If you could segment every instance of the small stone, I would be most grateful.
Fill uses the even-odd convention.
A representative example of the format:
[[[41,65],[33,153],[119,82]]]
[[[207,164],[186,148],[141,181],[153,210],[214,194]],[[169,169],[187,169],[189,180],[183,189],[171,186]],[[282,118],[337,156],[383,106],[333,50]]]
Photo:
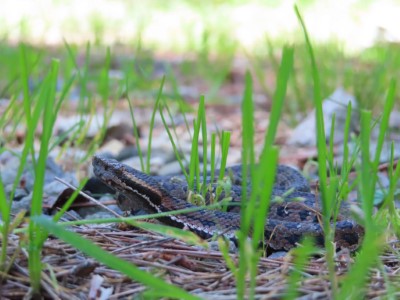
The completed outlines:
[[[389,123],[389,127],[392,128],[396,129],[400,129],[400,111],[392,111],[390,115]]]
[[[100,219],[115,218],[115,215],[114,215],[107,211],[102,210],[95,213],[86,215],[85,219]]]
[[[288,253],[287,251],[276,251],[278,252],[273,252],[272,254],[267,257],[270,259],[281,259],[285,257]]]
[[[381,163],[385,163],[390,161],[391,157],[391,147],[392,141],[386,139],[383,143],[382,150],[380,154],[379,162]],[[371,157],[375,157],[377,146],[377,142],[378,141],[374,140],[370,142],[370,155]],[[400,157],[400,150],[399,148],[395,146],[394,149],[393,153],[394,159],[396,159]]]
[[[140,157],[138,156],[134,157],[127,159],[120,162],[129,166],[138,170],[142,170]],[[144,164],[146,164],[146,159],[147,158],[143,157]]]
[[[358,118],[357,118],[356,113],[357,103],[354,96],[350,95],[342,88],[338,88],[332,95],[323,101],[323,110],[325,134],[327,141],[329,141],[333,116],[335,115],[334,144],[343,141],[343,135],[347,111],[348,102],[352,102],[351,130],[355,130]],[[293,131],[291,136],[288,141],[288,145],[311,146],[316,146],[316,126],[315,109],[308,114],[308,115]]]
[[[14,194],[14,201],[18,201],[22,199],[22,198],[27,196],[28,194],[26,190],[21,188],[16,188]]]
[[[30,211],[31,205],[32,193],[25,197],[24,197],[19,201],[13,201],[11,209],[11,211],[14,215],[15,214],[19,213],[21,210]]]
[[[71,221],[80,220],[82,219],[80,215],[75,211],[74,210],[70,210],[66,213],[64,213],[61,219],[67,221]],[[56,213],[56,210],[53,210],[54,214]]]
[[[236,254],[238,250],[238,249],[233,241],[229,240],[228,241],[228,252],[232,254]],[[215,251],[220,251],[219,246],[219,245],[218,241],[212,241],[208,243],[209,247],[210,250]]]
[[[182,172],[181,166],[180,165],[178,161],[173,161],[175,162],[168,163],[163,165],[158,171],[158,175],[162,176],[169,175],[181,174]],[[186,167],[186,163],[184,162],[183,161],[184,167]]]
[[[109,153],[115,157],[116,156],[121,152],[124,147],[124,144],[120,141],[116,139],[111,139],[98,150],[101,152],[105,152]]]
[[[132,145],[132,146],[125,147],[116,155],[116,159],[119,161],[125,160],[133,157],[138,156],[138,152],[137,147]]]

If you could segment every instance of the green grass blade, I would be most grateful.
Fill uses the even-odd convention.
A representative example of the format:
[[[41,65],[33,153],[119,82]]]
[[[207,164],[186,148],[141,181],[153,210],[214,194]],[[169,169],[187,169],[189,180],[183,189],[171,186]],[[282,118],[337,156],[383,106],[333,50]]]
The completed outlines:
[[[277,148],[273,147],[266,148],[269,150],[260,160],[254,184],[253,187],[263,187],[254,192],[259,200],[259,203],[257,203],[257,207],[254,213],[253,248],[256,249],[259,245],[259,241],[264,241],[264,227],[268,213],[269,209],[271,196],[275,179],[276,169],[278,161],[279,153]]]
[[[220,237],[219,239],[218,237],[218,243],[219,249],[222,255],[227,266],[235,277],[237,281],[237,272],[238,271],[234,261],[229,255],[229,242],[228,242],[224,239]]]
[[[351,123],[352,109],[352,105],[351,101],[348,102],[346,118],[344,129],[343,142],[343,156],[341,172],[341,184],[340,189],[341,187],[339,199],[344,199],[347,197],[348,187],[348,177],[352,167],[352,165],[349,161],[349,139]]]
[[[23,97],[24,101],[23,102],[24,106],[25,116],[26,119],[28,124],[31,124],[31,116],[29,104],[29,97],[30,99],[29,90],[29,78],[27,62],[27,51],[25,45],[21,44],[20,46],[20,50],[21,72],[21,77],[23,93]]]
[[[206,248],[208,247],[208,243],[197,235],[191,231],[186,230],[166,225],[149,223],[150,222],[139,222],[130,220],[126,222],[131,225],[145,230],[150,231],[156,232],[165,236],[166,236],[181,240],[187,244],[191,245],[200,246]]]
[[[388,120],[393,106],[395,90],[395,82],[392,80],[387,96],[380,128],[375,158],[371,162],[370,153],[370,142],[372,118],[371,112],[363,110],[361,112],[360,148],[362,161],[357,166],[357,170],[360,175],[359,186],[359,193],[361,200],[364,216],[365,235],[361,250],[351,270],[343,280],[343,284],[337,298],[350,297],[353,299],[357,299],[365,297],[366,293],[367,280],[370,268],[378,263],[379,256],[385,244],[385,234],[383,234],[386,226],[378,219],[372,217],[373,211],[375,190],[377,179],[377,169],[384,139],[388,126]],[[393,202],[394,190],[393,186],[395,185],[393,180],[397,180],[400,173],[400,169],[397,165],[395,172],[391,174],[389,192],[387,196],[387,201]],[[393,224],[397,223],[398,218],[395,212],[394,217]],[[392,157],[391,170],[393,169],[393,159]]]
[[[10,223],[10,208],[8,202],[7,197],[5,191],[2,179],[0,173],[0,214],[3,221],[3,223],[1,227],[2,238],[2,242],[0,258],[0,271],[4,271],[6,268],[7,253],[8,239],[8,234]]]
[[[103,117],[103,121],[97,133],[90,143],[86,154],[81,160],[81,162],[85,161],[90,157],[91,157],[101,143],[102,143],[107,132],[109,122],[111,118],[117,103],[118,97],[114,98],[116,99],[112,99],[112,101],[108,101],[106,106],[104,106]],[[95,115],[95,107],[96,106],[92,105],[92,111],[91,116]]]
[[[65,202],[61,208],[53,217],[53,221],[58,222],[64,214],[70,207],[72,205],[76,198],[80,193],[83,188],[86,184],[88,180],[89,179],[84,179],[86,180],[82,180],[78,188],[74,190],[74,191],[67,201]]]
[[[29,152],[33,147],[34,130],[35,130],[37,123],[33,122],[31,116],[31,105],[33,105],[29,96],[29,86],[28,84],[29,80],[27,56],[26,49],[22,43],[19,49],[20,58],[21,78],[24,92],[23,105],[26,121],[29,126],[27,126],[27,130],[25,144],[20,157],[20,162],[10,195],[9,201],[6,200],[5,193],[2,203],[3,208],[2,211],[3,224],[2,229],[2,249],[0,265],[5,269],[5,265],[7,256],[8,234],[10,223],[10,214],[12,202],[16,188],[23,172]]]
[[[225,172],[227,161],[228,154],[230,142],[231,132],[227,131],[223,131],[222,133],[221,142],[221,156],[220,171],[218,180],[223,180],[224,176],[225,176]]]
[[[81,122],[76,123],[69,128],[65,131],[60,134],[56,137],[54,139],[49,149],[49,153],[53,150],[58,146],[65,141],[68,141],[63,145],[62,149],[59,153],[58,157],[62,156],[65,151],[68,147],[64,146],[66,143],[69,147],[70,145],[69,141],[70,142],[72,142],[76,136],[79,130],[84,126],[84,121],[79,121]]]
[[[323,201],[322,210],[324,215],[327,216],[329,213],[329,205],[327,202],[327,169],[326,165],[327,157],[327,151],[325,133],[323,115],[322,104],[322,100],[320,88],[320,80],[317,65],[315,58],[313,49],[308,34],[305,24],[296,5],[295,7],[295,12],[303,30],[309,55],[311,60],[312,74],[313,78],[314,90],[314,98],[316,114],[317,142],[318,153],[319,169],[319,177],[322,197]],[[329,218],[325,218],[324,223],[324,228],[328,229],[329,225]]]
[[[204,101],[204,97],[201,97],[200,99],[197,118],[194,121],[194,129],[192,142],[191,149],[190,161],[189,170],[189,177],[188,188],[193,191],[194,190],[199,191],[200,186],[199,169],[199,156],[198,152],[199,148],[198,144],[199,144],[200,129],[202,126],[202,121],[205,117],[202,116],[205,114]]]
[[[251,175],[252,179],[252,193],[250,202],[253,207],[248,214],[249,220],[253,215],[253,232],[252,247],[255,255],[253,255],[252,264],[250,270],[255,274],[251,277],[250,286],[250,296],[254,298],[256,285],[255,277],[257,273],[258,256],[256,255],[260,240],[264,242],[264,234],[266,218],[269,210],[271,194],[273,189],[274,182],[279,153],[277,148],[273,147],[277,130],[278,124],[280,120],[284,101],[286,96],[286,92],[289,79],[293,66],[293,47],[284,47],[277,80],[269,122],[269,125],[264,142],[263,151],[261,155],[259,164],[254,175]]]
[[[361,152],[362,162],[359,168],[359,174],[361,174],[360,188],[362,208],[363,208],[365,221],[366,231],[369,232],[372,225],[373,199],[373,189],[375,188],[376,176],[374,169],[370,160],[370,126],[372,118],[371,112],[363,110],[361,113]]]
[[[188,189],[192,191],[197,190],[198,192],[198,185],[195,183],[199,181],[196,175],[197,173],[197,169],[199,164],[198,149],[199,130],[200,128],[201,120],[194,120],[193,123],[193,132],[194,130],[191,148],[188,179]]]
[[[139,133],[139,132],[135,119],[133,106],[130,99],[128,94],[128,90],[126,91],[127,95],[127,100],[129,107],[131,117],[133,128],[133,134],[135,138],[136,146],[138,152],[139,160],[140,158],[141,169],[142,171],[146,171],[145,170],[144,160],[140,144]],[[128,89],[128,82],[127,80],[126,88]]]
[[[3,112],[3,113],[0,117],[0,127],[1,129],[5,128],[5,124],[10,121],[11,118],[15,118],[15,117],[17,113],[15,110],[16,106],[16,97],[12,97],[9,103]],[[2,132],[3,136],[5,136],[5,133]]]
[[[85,111],[85,105],[87,96],[89,100],[87,104],[90,106],[90,97],[88,97],[89,93],[88,92],[88,88],[89,68],[90,60],[91,46],[89,42],[86,45],[85,57],[84,62],[83,69],[80,73],[79,71],[80,77],[80,96],[78,110],[82,113],[86,112]]]
[[[242,105],[242,124],[243,128],[242,137],[242,179],[251,178],[251,182],[254,182],[253,178],[254,172],[253,172],[255,160],[254,153],[254,109],[252,85],[252,79],[250,73],[247,71],[245,78],[245,87]],[[244,299],[246,288],[246,274],[250,267],[248,257],[254,253],[247,253],[249,244],[247,241],[250,225],[251,215],[254,210],[254,207],[250,200],[250,205],[245,205],[247,199],[243,196],[241,203],[242,203],[241,216],[241,229],[239,233],[239,266],[236,284],[237,284],[237,299]],[[247,180],[242,180],[242,195],[247,195]]]
[[[31,216],[36,216],[42,214],[42,203],[44,179],[49,146],[49,142],[51,137],[55,118],[53,109],[54,109],[56,85],[59,65],[58,61],[53,60],[50,72],[44,83],[44,86],[38,100],[38,106],[44,107],[43,116],[43,130],[38,161],[35,170],[35,180],[33,190],[31,208]],[[35,223],[31,222],[29,224],[29,237],[30,241],[29,254],[29,270],[32,288],[34,293],[38,293],[39,291],[41,275],[41,249],[42,234],[41,230]]]
[[[224,131],[222,132],[221,141],[221,158],[218,182],[222,183],[224,182],[226,166],[227,162],[228,152],[229,150],[231,133],[228,131]],[[224,188],[220,183],[217,187],[216,192],[215,199],[219,199],[220,196]],[[215,176],[214,174],[213,177]]]
[[[150,172],[150,162],[151,154],[152,146],[151,148],[152,142],[152,136],[155,120],[155,115],[158,109],[159,109],[159,105],[161,98],[165,81],[165,76],[163,76],[158,93],[155,105],[151,116],[150,123],[147,152],[146,161],[146,167],[145,172],[148,173]]]
[[[100,75],[99,83],[99,87],[98,89],[101,95],[102,103],[105,108],[109,99],[109,72],[111,61],[111,52],[109,47],[107,47],[106,55],[103,69]]]
[[[145,220],[155,218],[160,218],[173,215],[177,215],[187,213],[193,212],[205,209],[218,209],[222,207],[220,202],[205,206],[196,206],[188,208],[160,213],[142,215],[125,218],[111,218],[93,219],[89,219],[74,221],[70,221],[59,223],[63,226],[80,225],[93,224],[116,223],[128,223],[134,221]]]
[[[283,108],[284,101],[286,94],[289,78],[292,72],[293,68],[294,55],[294,51],[293,47],[285,46],[283,49],[281,62],[278,74],[275,92],[273,97],[273,101],[268,128],[265,139],[265,147],[271,147],[274,143],[277,130]]]
[[[207,189],[207,177],[208,155],[208,135],[206,117],[204,96],[201,96],[199,108],[199,117],[201,117],[201,130],[202,136],[203,154],[202,152],[203,158],[203,180],[202,184],[203,190],[203,194],[201,195],[205,196]]]
[[[187,119],[186,112],[189,109],[191,109],[190,105],[186,102],[180,94],[179,91],[179,84],[174,74],[170,64],[168,64],[167,67],[167,71],[168,77],[170,80],[174,94],[177,99],[179,110],[183,117],[187,132],[189,133],[189,139],[192,140],[192,134],[191,132],[189,123]]]
[[[75,80],[75,75],[72,75],[70,79],[67,81],[62,90],[59,98],[54,109],[57,113],[61,108],[61,106],[65,99],[72,85]],[[49,149],[49,153],[50,152],[63,141],[69,136],[69,133],[83,125],[79,123],[77,123],[70,128],[60,136],[56,138],[52,144]],[[55,123],[58,114],[54,114],[53,117],[52,123]],[[61,156],[62,152],[60,152]]]
[[[287,280],[288,284],[286,290],[284,300],[292,300],[296,299],[299,295],[298,289],[300,286],[302,277],[301,274],[305,268],[309,260],[309,258],[316,250],[313,245],[312,239],[305,238],[302,243],[301,242],[302,246],[294,249],[291,253],[294,258],[293,267]]]
[[[392,142],[391,153],[391,160],[390,164],[389,175],[390,181],[389,190],[382,206],[382,208],[388,208],[391,223],[393,227],[394,231],[398,236],[400,232],[400,223],[399,225],[400,216],[398,211],[396,208],[396,204],[395,200],[398,200],[399,191],[397,183],[399,182],[400,174],[400,164],[397,164],[395,169],[394,166],[394,142]]]
[[[216,157],[216,134],[214,131],[211,136],[211,148],[210,167],[210,174],[211,182],[214,182],[215,175]]]
[[[389,185],[389,190],[387,194],[382,208],[388,208],[389,210],[392,221],[392,223],[396,233],[400,232],[398,221],[400,217],[396,209],[395,202],[395,196],[397,192],[398,194],[397,184],[399,180],[400,176],[400,164],[398,164],[394,168],[394,153],[395,149],[394,142],[392,142],[391,149],[391,157],[389,171],[390,184]]]
[[[380,158],[385,137],[389,124],[389,120],[391,112],[392,112],[396,95],[396,82],[395,80],[391,80],[384,107],[379,130],[379,135],[377,141],[377,147],[375,153],[374,163],[374,167],[377,168],[379,164]]]
[[[329,150],[327,154],[327,161],[329,166],[330,176],[331,177],[335,177],[337,173],[337,171],[334,165],[334,140],[335,130],[336,116],[337,115],[333,114],[331,122],[331,128],[329,138]]]
[[[175,123],[175,118],[174,118],[170,108],[171,105],[168,104],[166,99],[164,99],[163,104],[163,109],[165,109],[167,111],[174,136],[175,136],[176,145],[179,153],[184,153],[184,151],[182,151],[181,143],[180,142],[180,138],[178,134],[176,129],[177,127]],[[180,159],[182,159],[186,162],[184,163],[188,163],[186,157],[184,156]],[[186,119],[186,115],[184,112],[180,113],[184,116],[184,119]],[[189,132],[190,139],[192,137],[191,133]]]
[[[377,235],[370,231],[367,231],[364,239],[362,248],[360,252],[357,257],[356,261],[349,272],[342,281],[342,285],[340,290],[337,295],[336,299],[364,299],[366,292],[367,276],[371,268],[375,265],[380,252],[382,251],[382,248],[385,244],[384,235]]]
[[[327,168],[326,164],[327,160],[327,151],[322,104],[322,99],[320,87],[321,85],[317,64],[316,62],[312,45],[308,35],[307,29],[297,6],[295,4],[294,9],[303,31],[309,56],[311,61],[311,69],[312,73],[315,110],[317,137],[318,161],[318,172],[320,184],[320,189],[322,208],[322,219],[325,239],[326,257],[332,289],[333,297],[335,296],[337,286],[335,272],[335,267],[333,259],[335,250],[333,241],[334,235],[330,225],[332,210],[332,206],[335,202],[336,194],[335,185],[329,186],[327,175]]]
[[[160,104],[159,110],[162,121],[168,135],[170,141],[173,148],[174,153],[176,158],[185,177],[188,182],[189,180],[189,175],[188,175],[184,165],[180,154],[171,132],[167,123],[164,116],[163,111],[163,106]]]
[[[161,290],[166,298],[167,297],[182,299],[198,299],[198,297],[194,296],[175,286],[168,284],[163,280],[153,276],[141,270],[132,264],[110,254],[87,240],[72,232],[65,229],[43,216],[33,217],[33,221],[40,225],[44,229],[88,255],[96,259],[109,267],[119,271],[126,275],[134,281],[138,281],[147,286],[153,289]]]

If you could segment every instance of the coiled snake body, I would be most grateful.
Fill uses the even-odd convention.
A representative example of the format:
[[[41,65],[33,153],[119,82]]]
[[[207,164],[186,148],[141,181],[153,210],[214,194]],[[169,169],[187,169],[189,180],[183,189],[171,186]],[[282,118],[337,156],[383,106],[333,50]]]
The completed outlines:
[[[311,192],[305,178],[298,171],[286,166],[278,166],[273,192],[273,196],[283,196],[288,189],[292,190],[282,203],[272,202],[264,230],[264,236],[268,247],[274,250],[288,250],[294,247],[305,236],[313,236],[319,245],[323,245],[324,239],[323,229],[320,224],[319,202]],[[187,187],[186,182],[178,177],[150,176],[117,161],[99,156],[94,156],[93,163],[94,175],[121,195],[119,205],[124,210],[135,210],[141,208],[149,212],[163,213],[178,210],[197,207],[186,201]],[[231,240],[236,240],[236,231],[240,229],[240,215],[238,206],[232,206],[225,212],[214,210],[202,209],[177,215],[170,215],[160,219],[166,223],[181,228],[187,228],[204,238],[209,238],[216,235],[223,235]],[[352,251],[358,247],[364,233],[364,229],[349,217],[348,206],[342,206],[335,225],[335,242],[337,248],[348,248]],[[233,175],[231,195],[234,201],[240,201],[240,187],[236,185],[241,181],[240,167],[234,167],[226,171]],[[289,201],[300,197],[304,201]]]

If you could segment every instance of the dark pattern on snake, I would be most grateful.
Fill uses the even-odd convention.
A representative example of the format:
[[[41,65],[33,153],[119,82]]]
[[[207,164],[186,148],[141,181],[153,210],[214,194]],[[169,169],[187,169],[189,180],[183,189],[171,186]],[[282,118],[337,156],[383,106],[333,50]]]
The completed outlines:
[[[311,192],[306,179],[297,171],[287,166],[278,166],[273,192],[273,196],[282,196],[288,193],[284,198],[283,202],[272,202],[264,230],[264,236],[268,247],[274,250],[288,250],[294,247],[305,235],[314,237],[317,244],[322,246],[324,242],[323,230],[320,224],[319,202]],[[94,175],[120,194],[119,203],[122,210],[132,210],[143,209],[148,212],[165,212],[196,207],[186,201],[187,191],[187,184],[180,176],[151,176],[116,161],[99,156],[94,156],[93,161]],[[227,212],[206,209],[160,218],[162,222],[181,228],[187,228],[204,238],[209,238],[216,235],[223,235],[229,239],[236,240],[236,231],[240,229],[240,216],[237,206],[228,207]],[[335,225],[335,242],[337,248],[348,248],[353,251],[358,247],[364,234],[363,228],[350,218],[348,205],[342,205]],[[240,194],[241,172],[241,166],[227,169],[227,174],[231,174],[232,188],[231,195],[234,201],[240,201]],[[303,201],[290,201],[300,197]],[[290,188],[291,192],[287,192]]]

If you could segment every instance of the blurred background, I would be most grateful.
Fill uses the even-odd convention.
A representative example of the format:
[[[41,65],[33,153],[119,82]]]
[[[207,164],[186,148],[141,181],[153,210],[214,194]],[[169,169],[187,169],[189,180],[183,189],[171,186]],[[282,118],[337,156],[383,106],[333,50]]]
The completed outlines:
[[[153,88],[152,79],[165,75],[174,76],[175,83],[166,83],[176,86],[165,89],[189,100],[206,94],[206,101],[236,103],[241,100],[242,76],[245,70],[251,70],[259,100],[268,102],[274,89],[274,80],[279,62],[282,46],[287,43],[295,45],[295,61],[296,69],[289,93],[291,100],[286,109],[291,113],[289,120],[290,125],[303,116],[294,116],[294,112],[303,112],[311,106],[309,84],[309,62],[304,46],[304,38],[293,8],[296,3],[302,14],[314,45],[321,74],[323,95],[328,97],[339,85],[353,92],[362,106],[373,107],[382,91],[375,81],[369,85],[371,71],[378,80],[385,80],[397,63],[397,49],[400,33],[397,18],[400,14],[400,1],[392,0],[314,1],[310,0],[294,1],[276,0],[230,1],[160,0],[134,1],[115,0],[111,1],[45,0],[3,0],[0,12],[0,65],[0,96],[6,97],[12,94],[18,86],[16,62],[18,56],[17,45],[22,42],[31,47],[36,59],[35,73],[40,73],[51,57],[61,59],[64,78],[70,75],[76,67],[82,68],[87,62],[89,78],[86,87],[93,92],[99,91],[93,78],[101,70],[108,48],[110,56],[110,77],[113,82],[129,77],[131,84],[135,84],[134,94],[144,94]],[[71,98],[81,97],[87,91],[75,90]],[[118,83],[110,90],[116,92]],[[383,75],[382,63],[386,69]]]
[[[339,42],[347,52],[356,52],[371,46],[376,42],[384,40],[395,42],[400,38],[398,18],[400,11],[400,2],[385,0],[378,1],[370,0],[337,1],[331,0],[316,1],[311,0],[293,1],[282,0],[220,1],[173,0],[169,1],[151,0],[144,1],[132,0],[94,1],[62,0],[55,1],[3,0],[0,15],[1,24],[0,31],[4,42],[15,43],[22,41],[44,46],[60,46],[65,42],[83,44],[87,42],[97,45],[135,45],[139,42],[145,47],[162,53],[196,51],[208,46],[214,52],[220,50],[221,43],[237,43],[240,51],[252,51],[264,46],[266,38],[275,42],[302,41],[297,20],[293,10],[294,2],[298,5],[307,23],[309,32],[316,42]]]
[[[332,102],[352,99],[355,111],[364,108],[375,111],[375,117],[379,116],[391,79],[399,76],[400,59],[399,54],[400,27],[397,20],[400,13],[400,1],[390,0],[317,1],[307,0],[294,1],[274,0],[232,1],[160,0],[133,1],[116,0],[110,1],[46,0],[38,1],[18,0],[3,0],[0,12],[0,98],[11,99],[22,95],[24,88],[21,78],[21,55],[25,56],[31,95],[39,91],[43,79],[48,72],[53,58],[59,60],[59,73],[57,77],[57,88],[60,93],[65,86],[65,99],[59,117],[70,114],[80,115],[76,120],[67,117],[55,124],[55,132],[80,131],[82,119],[87,119],[86,131],[96,133],[99,129],[90,115],[109,106],[128,114],[99,121],[110,127],[124,120],[132,126],[126,99],[132,101],[137,112],[137,125],[141,132],[146,132],[161,84],[163,98],[174,118],[187,111],[191,117],[196,112],[200,97],[205,96],[208,122],[232,132],[231,147],[239,146],[232,162],[240,162],[240,133],[241,109],[246,71],[252,75],[254,89],[253,96],[256,107],[257,143],[261,145],[268,123],[283,47],[288,44],[294,48],[294,69],[289,79],[285,105],[278,132],[277,143],[282,145],[291,144],[298,153],[298,145],[315,148],[314,128],[301,124],[310,114],[314,106],[312,70],[303,32],[293,6],[298,5],[312,42],[321,79],[321,93],[323,98],[334,97]],[[345,113],[334,108],[333,112],[324,111],[329,123],[331,114],[339,115]],[[160,132],[166,132],[157,113]],[[126,144],[136,144],[132,137],[122,142]],[[394,129],[399,122],[395,117],[391,123]],[[308,140],[300,133],[310,132]],[[160,144],[170,142],[166,135]],[[185,118],[186,128],[193,124]],[[303,156],[307,158],[315,154],[306,152]],[[293,152],[289,151],[286,156],[293,157]],[[192,134],[187,134],[188,144]],[[120,141],[122,136],[113,136]],[[178,125],[184,121],[176,119]]]

